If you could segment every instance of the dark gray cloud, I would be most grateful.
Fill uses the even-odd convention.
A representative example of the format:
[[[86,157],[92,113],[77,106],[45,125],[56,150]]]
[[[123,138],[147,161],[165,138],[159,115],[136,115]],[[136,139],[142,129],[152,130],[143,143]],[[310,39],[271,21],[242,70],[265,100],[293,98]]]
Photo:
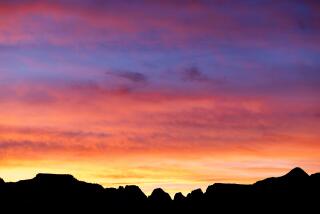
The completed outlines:
[[[111,75],[114,76],[128,80],[132,82],[139,83],[146,83],[148,80],[147,76],[144,74],[139,72],[125,71],[110,71],[106,72],[107,75]]]
[[[180,77],[180,79],[186,82],[203,83],[207,84],[205,85],[210,85],[214,87],[220,86],[218,87],[225,86],[225,85],[227,81],[225,77],[214,77],[214,78],[207,75],[203,72],[197,67],[193,66],[185,69],[177,73]]]
[[[184,81],[208,81],[211,79],[208,77],[203,73],[196,67],[191,67],[186,69],[181,72],[181,76]]]

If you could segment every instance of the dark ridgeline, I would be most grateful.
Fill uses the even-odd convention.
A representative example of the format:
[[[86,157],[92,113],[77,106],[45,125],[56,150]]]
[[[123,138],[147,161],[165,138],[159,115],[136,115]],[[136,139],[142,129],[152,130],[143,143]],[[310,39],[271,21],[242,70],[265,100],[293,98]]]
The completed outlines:
[[[80,181],[69,175],[38,174],[35,178],[14,183],[6,183],[0,178],[0,212],[6,210],[6,213],[20,212],[41,213],[58,213],[69,212],[74,213],[78,212],[83,213],[191,213],[228,213],[232,212],[255,213],[283,213],[298,212],[305,213],[319,210],[320,206],[320,173],[314,174],[310,176],[299,168],[295,168],[285,175],[280,177],[268,178],[251,185],[229,184],[214,184],[208,187],[204,193],[199,189],[194,190],[185,197],[181,193],[177,193],[172,200],[168,193],[159,188],[154,190],[148,198],[138,186],[130,186],[115,188],[104,188],[97,184],[92,184]]]

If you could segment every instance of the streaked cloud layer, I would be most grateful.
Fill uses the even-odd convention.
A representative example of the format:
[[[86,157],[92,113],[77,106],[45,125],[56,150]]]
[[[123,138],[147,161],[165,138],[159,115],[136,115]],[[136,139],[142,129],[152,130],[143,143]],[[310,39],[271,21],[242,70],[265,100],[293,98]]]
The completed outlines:
[[[29,177],[40,171],[72,173],[80,178],[110,186],[129,184],[139,184],[147,192],[160,185],[170,192],[181,191],[185,192],[196,187],[203,187],[213,182],[251,182],[259,178],[281,173],[298,164],[311,172],[320,170],[320,149],[319,140],[320,116],[320,4],[316,1],[191,1],[49,1],[0,1],[0,176],[7,180],[13,180]]]

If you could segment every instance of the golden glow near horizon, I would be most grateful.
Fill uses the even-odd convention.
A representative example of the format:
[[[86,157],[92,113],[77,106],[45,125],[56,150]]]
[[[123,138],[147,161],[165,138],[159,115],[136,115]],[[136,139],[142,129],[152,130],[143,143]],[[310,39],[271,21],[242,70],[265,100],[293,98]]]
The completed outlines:
[[[172,194],[179,191],[186,193],[193,189],[201,187],[204,191],[206,186],[216,182],[251,183],[263,177],[281,175],[295,166],[302,166],[312,173],[318,169],[319,149],[316,132],[310,132],[316,127],[308,127],[311,119],[301,120],[299,125],[295,119],[287,118],[286,127],[276,126],[283,119],[270,116],[270,112],[274,112],[264,100],[230,100],[218,101],[219,98],[210,97],[196,98],[191,102],[189,97],[180,97],[170,100],[161,100],[154,102],[132,99],[130,95],[115,97],[109,94],[98,98],[90,97],[90,105],[77,107],[81,100],[89,99],[80,92],[71,96],[74,100],[66,99],[69,94],[66,90],[55,103],[36,105],[15,100],[14,103],[0,104],[1,109],[7,112],[1,115],[0,136],[1,145],[0,172],[1,177],[8,181],[31,178],[40,172],[61,173],[69,173],[82,180],[99,183],[106,187],[134,184],[139,185],[148,195],[155,187],[162,187]],[[281,134],[273,134],[265,130],[259,130],[262,124]],[[317,121],[313,121],[312,125],[318,125]],[[253,115],[259,115],[260,121]],[[272,103],[276,106],[282,104]],[[248,118],[249,113],[253,118]]]

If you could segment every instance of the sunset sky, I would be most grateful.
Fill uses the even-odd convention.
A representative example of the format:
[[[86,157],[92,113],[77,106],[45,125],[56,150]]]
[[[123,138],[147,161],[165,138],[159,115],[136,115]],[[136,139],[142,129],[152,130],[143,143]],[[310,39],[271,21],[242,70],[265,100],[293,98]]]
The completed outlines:
[[[62,1],[0,0],[0,177],[7,181],[33,178],[39,172],[72,174],[82,180],[99,183],[107,187],[131,184],[139,185],[148,195],[154,187],[162,187],[171,194],[180,191],[185,193],[200,186],[204,191],[206,186],[215,182],[250,183],[262,178],[281,175],[297,165],[312,173],[320,170],[320,2],[316,0],[246,0],[242,1],[202,0],[132,0],[128,1],[108,0],[68,0]]]

